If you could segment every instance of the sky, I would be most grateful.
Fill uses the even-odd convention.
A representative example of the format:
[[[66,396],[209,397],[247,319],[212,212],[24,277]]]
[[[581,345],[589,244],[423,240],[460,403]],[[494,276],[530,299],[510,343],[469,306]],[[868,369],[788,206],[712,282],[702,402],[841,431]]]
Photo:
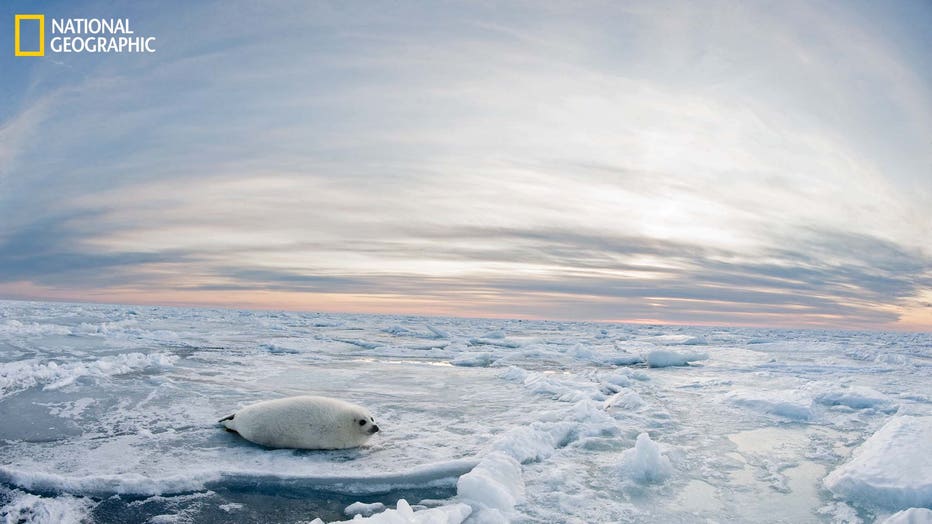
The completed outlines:
[[[790,2],[252,2],[34,2],[11,0],[0,5],[0,298],[247,308],[740,326],[932,331],[932,4],[925,0]],[[12,15],[35,12],[58,18],[130,18],[135,33],[156,36],[154,54],[52,54],[41,57],[13,57]]]

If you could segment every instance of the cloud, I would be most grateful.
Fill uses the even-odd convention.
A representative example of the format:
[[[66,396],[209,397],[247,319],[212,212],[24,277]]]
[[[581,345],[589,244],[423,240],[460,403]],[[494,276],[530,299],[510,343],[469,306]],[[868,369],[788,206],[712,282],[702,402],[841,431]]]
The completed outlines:
[[[109,287],[132,283],[137,285],[149,281],[143,270],[146,265],[165,262],[180,263],[187,261],[187,255],[175,252],[144,253],[140,252],[99,253],[81,243],[90,234],[68,225],[77,219],[88,219],[88,214],[69,214],[47,217],[33,222],[0,239],[0,283],[27,281],[49,286],[59,286],[83,289],[94,286]]]
[[[451,303],[453,313],[714,322],[809,322],[887,325],[929,288],[932,187],[927,183],[932,147],[924,138],[932,128],[929,61],[921,53],[923,36],[895,38],[886,29],[906,21],[859,6],[781,5],[608,4],[568,10],[559,6],[395,5],[392,11],[294,2],[257,6],[244,1],[236,8],[218,4],[133,9],[148,31],[159,35],[159,54],[124,61],[74,62],[68,69],[35,66],[29,95],[18,108],[5,101],[0,147],[0,280],[73,289],[131,289],[143,300],[148,290],[217,293],[257,290]],[[194,28],[193,19],[217,22]]]
[[[0,188],[9,187],[8,177],[15,172],[18,158],[27,147],[29,143],[37,138],[37,132],[48,113],[51,104],[50,97],[44,97],[29,106],[0,124]]]
[[[910,299],[932,284],[932,260],[879,239],[829,231],[808,231],[808,241],[791,248],[765,254],[766,264],[730,251],[652,239],[593,236],[568,231],[480,229],[407,231],[405,239],[419,238],[437,249],[419,255],[422,261],[454,261],[461,272],[444,276],[369,267],[367,271],[342,271],[329,266],[281,268],[244,264],[239,250],[204,252],[152,252],[90,253],[80,247],[83,232],[72,226],[83,216],[65,216],[36,223],[0,243],[0,272],[8,283],[24,280],[43,286],[95,286],[101,288],[150,287],[204,292],[249,291],[403,297],[458,304],[462,310],[484,311],[488,314],[585,319],[662,319],[668,321],[771,323],[791,315],[796,323],[845,325],[880,324],[894,321],[898,315],[877,305],[894,304]],[[411,249],[400,241],[388,241],[356,249],[338,242],[311,247],[322,252],[364,253],[374,261],[412,258]],[[484,244],[489,247],[472,249],[463,246]],[[198,278],[190,278],[193,267]],[[160,267],[156,273],[145,268]]]

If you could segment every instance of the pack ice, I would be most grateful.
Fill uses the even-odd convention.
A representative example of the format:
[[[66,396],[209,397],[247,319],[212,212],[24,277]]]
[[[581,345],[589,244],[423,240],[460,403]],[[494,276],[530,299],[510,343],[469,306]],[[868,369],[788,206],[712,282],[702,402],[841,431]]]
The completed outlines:
[[[851,460],[835,470],[825,478],[825,484],[833,493],[853,501],[869,501],[878,506],[890,508],[932,507],[932,417],[899,416],[894,417],[856,449]]]
[[[930,499],[932,335],[923,334],[722,328],[278,312],[0,301],[0,522],[372,522],[376,523],[611,522],[928,522]],[[346,399],[371,409],[382,430],[362,448],[337,451],[267,450],[224,432],[217,419],[255,401],[300,394],[316,394]]]

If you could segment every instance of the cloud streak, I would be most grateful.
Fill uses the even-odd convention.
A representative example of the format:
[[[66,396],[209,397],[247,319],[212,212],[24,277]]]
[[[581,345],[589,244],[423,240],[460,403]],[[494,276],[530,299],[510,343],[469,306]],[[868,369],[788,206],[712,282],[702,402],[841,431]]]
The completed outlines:
[[[679,322],[742,323],[793,317],[797,325],[833,325],[855,327],[895,322],[897,313],[878,306],[910,298],[932,284],[932,260],[880,239],[837,232],[809,231],[807,243],[763,254],[766,263],[726,250],[641,238],[612,238],[565,231],[463,228],[449,231],[406,231],[402,238],[369,244],[359,250],[340,242],[302,246],[307,252],[365,256],[374,262],[367,270],[340,270],[329,265],[325,256],[319,266],[278,267],[244,264],[241,249],[105,253],[90,253],[80,247],[81,238],[94,236],[68,226],[81,216],[38,222],[0,244],[0,273],[6,282],[28,281],[43,286],[91,286],[102,289],[155,289],[211,293],[253,291],[308,294],[310,298],[338,294],[374,297],[412,298],[430,303],[461,302],[467,307],[480,306],[486,315],[608,320],[661,320]],[[420,252],[416,264],[450,264],[458,270],[452,273],[381,269],[387,259],[410,262],[417,250],[410,245],[414,238],[428,245],[446,244],[448,249]],[[287,261],[298,247],[289,245],[280,252]]]
[[[130,59],[16,63],[23,78],[0,104],[0,296],[51,298],[112,297],[119,300],[306,308],[585,319],[923,329],[932,323],[929,312],[932,221],[932,143],[932,64],[924,51],[932,43],[915,20],[932,20],[932,9],[921,2],[878,13],[874,6],[789,3],[784,5],[596,4],[568,11],[557,5],[394,5],[392,10],[284,2],[259,7],[243,4],[168,4],[161,10],[137,6],[129,13],[160,39],[159,54]],[[178,20],[214,20],[200,30]]]

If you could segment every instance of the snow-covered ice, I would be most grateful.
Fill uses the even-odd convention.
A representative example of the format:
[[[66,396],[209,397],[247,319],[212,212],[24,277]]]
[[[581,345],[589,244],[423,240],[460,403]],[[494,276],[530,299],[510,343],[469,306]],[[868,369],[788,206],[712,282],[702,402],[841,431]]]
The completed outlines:
[[[8,501],[0,510],[0,520],[9,523],[29,524],[50,523],[75,524],[86,521],[95,502],[88,498],[60,495],[56,497],[45,497],[23,492],[19,490],[6,491],[3,495]]]
[[[668,458],[662,454],[658,445],[652,441],[647,433],[640,433],[636,439],[635,447],[622,453],[619,468],[621,475],[636,482],[645,483],[655,483],[665,481],[674,471]]]
[[[339,522],[518,522],[927,522],[931,504],[932,335],[775,330],[242,311],[0,301],[0,522],[228,522],[232,521]],[[339,397],[369,407],[383,430],[360,449],[322,452],[263,449],[222,430],[215,421],[237,408],[259,400],[308,393]]]
[[[825,484],[835,494],[852,501],[869,501],[878,506],[893,509],[915,507],[932,507],[932,417],[897,416],[893,418],[854,451],[853,458],[826,477]]]
[[[675,366],[685,366],[692,362],[700,360],[704,360],[708,358],[706,354],[701,353],[666,350],[652,350],[647,355],[646,362],[649,367],[656,368]]]
[[[883,520],[882,524],[932,524],[932,510],[925,508],[908,508],[910,509],[900,511]]]
[[[814,414],[812,408],[813,399],[806,392],[797,390],[769,390],[754,388],[744,388],[730,391],[725,397],[732,403],[750,410],[778,416],[793,420],[810,420]]]
[[[372,514],[381,512],[385,510],[385,505],[379,502],[369,504],[361,502],[356,502],[351,504],[345,508],[344,513],[349,516],[361,515],[365,517],[371,516]]]
[[[394,524],[461,524],[472,513],[472,509],[469,505],[458,503],[435,508],[424,508],[417,511],[404,499],[399,499],[394,509],[390,509],[370,516],[361,518],[357,517],[351,520],[339,521],[341,523]],[[319,518],[311,522],[312,524],[325,522]]]

